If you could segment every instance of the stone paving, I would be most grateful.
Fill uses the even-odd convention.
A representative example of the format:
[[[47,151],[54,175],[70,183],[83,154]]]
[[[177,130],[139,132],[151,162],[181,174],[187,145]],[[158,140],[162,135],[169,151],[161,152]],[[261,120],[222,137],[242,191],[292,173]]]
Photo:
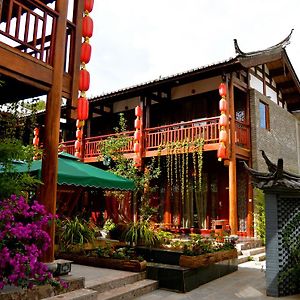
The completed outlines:
[[[252,261],[239,265],[238,271],[208,283],[190,292],[182,294],[160,289],[154,291],[146,295],[134,299],[140,300],[210,300],[241,300],[245,299],[250,300],[270,300],[274,299],[287,300],[300,300],[300,294],[298,295],[276,298],[266,296],[265,277],[265,262],[256,262]],[[76,265],[72,265],[72,275],[79,276],[85,276],[86,280],[86,287],[95,280],[101,278],[105,281],[123,277],[133,273],[129,272],[107,269],[88,267]]]
[[[138,300],[205,300],[233,300],[237,299],[260,300],[269,300],[273,299],[288,300],[296,299],[300,300],[300,295],[276,298],[266,296],[265,277],[265,262],[246,262],[248,263],[241,264],[238,271],[208,283],[190,292],[184,294],[176,293],[164,290],[156,290],[146,295],[136,298]]]

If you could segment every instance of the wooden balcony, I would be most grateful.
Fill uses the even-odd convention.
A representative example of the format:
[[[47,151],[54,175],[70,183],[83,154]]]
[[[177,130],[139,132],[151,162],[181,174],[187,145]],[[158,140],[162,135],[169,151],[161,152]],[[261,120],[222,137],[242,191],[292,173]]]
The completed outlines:
[[[41,1],[29,0],[6,0],[0,3],[0,56],[2,57],[0,65],[0,73],[5,76],[4,80],[7,84],[2,88],[1,99],[16,100],[23,98],[38,96],[40,89],[40,94],[48,91],[53,79],[53,69],[54,45],[55,35],[59,14]],[[73,71],[75,26],[72,22],[68,21],[66,30],[67,40],[65,51],[66,63],[64,67],[65,71],[63,87],[63,96],[69,99],[71,98],[71,76]],[[25,85],[21,87],[21,92],[10,87],[15,85],[15,79]]]
[[[144,130],[144,147],[143,156],[146,157],[157,156],[160,147],[162,147],[174,142],[182,142],[186,141],[193,142],[200,138],[204,138],[204,151],[217,150],[219,141],[219,117],[215,117],[211,118],[208,118],[173,124],[152,128],[148,128]],[[88,138],[85,139],[84,144],[84,149],[83,158],[85,162],[95,162],[101,154],[100,149],[101,142],[105,141],[109,137],[118,137],[120,134],[113,134],[109,135],[106,135]],[[242,154],[248,155],[250,146],[249,137],[249,125],[240,122],[236,122],[236,145]],[[123,149],[119,149],[128,157],[133,157],[133,137],[134,131],[130,131],[125,133],[121,133],[129,137],[129,142]],[[75,140],[61,143],[61,149],[69,153],[74,155],[75,151],[74,145]],[[166,150],[161,151],[161,155],[167,154]]]

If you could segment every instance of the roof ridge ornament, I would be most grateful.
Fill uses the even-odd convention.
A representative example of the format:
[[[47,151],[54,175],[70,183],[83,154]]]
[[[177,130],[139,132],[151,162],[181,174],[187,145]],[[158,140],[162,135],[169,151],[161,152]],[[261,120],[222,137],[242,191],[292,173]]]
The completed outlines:
[[[240,56],[252,56],[257,54],[261,54],[263,52],[267,51],[271,51],[275,49],[284,48],[290,43],[291,36],[294,30],[295,29],[292,29],[288,36],[285,38],[280,42],[275,45],[274,45],[263,50],[254,51],[250,52],[243,52],[240,48],[238,44],[237,39],[234,39],[234,46],[236,54]]]

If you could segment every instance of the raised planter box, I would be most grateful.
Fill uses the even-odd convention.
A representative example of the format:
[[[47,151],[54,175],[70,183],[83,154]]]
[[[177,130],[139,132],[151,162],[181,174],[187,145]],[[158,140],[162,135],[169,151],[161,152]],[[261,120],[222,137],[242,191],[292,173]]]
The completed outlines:
[[[195,256],[180,255],[179,264],[182,267],[191,268],[195,269],[196,268],[204,267],[221,261],[237,258],[238,257],[236,248],[231,250],[221,251]]]
[[[89,256],[79,255],[80,254],[59,253],[57,256],[62,259],[70,260],[77,264],[90,266],[107,268],[121,270],[136,272],[140,272],[145,270],[147,265],[147,261],[129,260],[123,259],[109,258]]]

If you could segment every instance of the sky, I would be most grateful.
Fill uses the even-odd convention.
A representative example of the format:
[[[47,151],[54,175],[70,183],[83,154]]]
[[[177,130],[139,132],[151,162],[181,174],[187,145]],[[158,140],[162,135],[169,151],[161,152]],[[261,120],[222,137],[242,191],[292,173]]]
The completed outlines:
[[[171,75],[227,59],[235,56],[233,39],[236,38],[242,51],[246,52],[264,49],[281,41],[294,29],[290,44],[286,49],[292,64],[300,79],[300,0],[294,0],[95,0],[94,9],[90,15],[94,21],[94,33],[90,41],[93,48],[91,61],[87,66],[91,76],[91,86],[88,96],[92,97],[166,76]]]

